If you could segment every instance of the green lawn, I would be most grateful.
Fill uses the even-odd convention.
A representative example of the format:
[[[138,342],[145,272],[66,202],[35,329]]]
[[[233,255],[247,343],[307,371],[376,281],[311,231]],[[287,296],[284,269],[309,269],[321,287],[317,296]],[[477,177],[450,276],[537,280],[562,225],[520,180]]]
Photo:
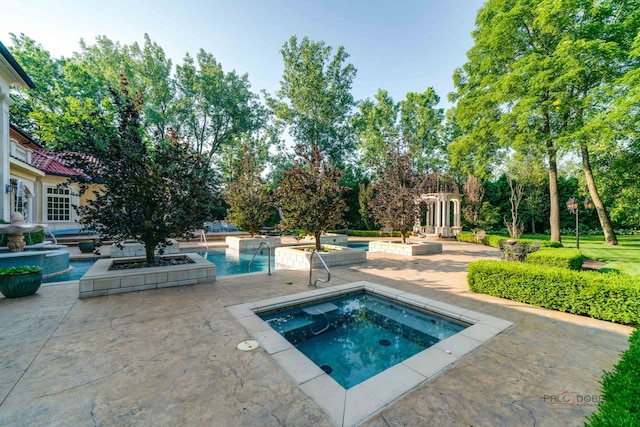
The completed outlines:
[[[636,276],[640,275],[640,236],[617,236],[619,245],[613,246],[604,244],[604,236],[601,235],[595,236],[580,235],[580,250],[585,257],[608,262],[603,270],[616,270],[627,274]],[[575,235],[562,235],[562,242],[565,247],[575,248]],[[548,240],[550,236],[541,234],[530,234],[521,236],[522,238],[533,239]]]

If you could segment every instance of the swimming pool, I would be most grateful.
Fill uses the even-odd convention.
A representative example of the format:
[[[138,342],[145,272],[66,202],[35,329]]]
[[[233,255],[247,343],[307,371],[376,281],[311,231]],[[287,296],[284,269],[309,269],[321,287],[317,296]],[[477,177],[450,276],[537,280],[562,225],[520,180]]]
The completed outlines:
[[[421,312],[401,303],[363,293],[356,294],[273,313],[260,314],[261,318],[346,389],[350,388],[401,362],[443,340],[465,329],[468,325],[452,321],[436,315]]]
[[[222,248],[205,251],[197,251],[189,250],[184,252],[197,253],[216,265],[216,276],[223,276],[247,273],[249,264],[255,252],[254,251],[244,252],[239,252]],[[48,278],[43,280],[43,283],[57,282],[75,280],[79,280],[94,263],[96,260],[71,260],[70,265],[74,270],[62,275]],[[251,272],[261,272],[267,270],[268,260],[268,254],[266,248],[259,251],[251,265]],[[272,271],[275,267],[275,259],[272,249],[271,265]]]

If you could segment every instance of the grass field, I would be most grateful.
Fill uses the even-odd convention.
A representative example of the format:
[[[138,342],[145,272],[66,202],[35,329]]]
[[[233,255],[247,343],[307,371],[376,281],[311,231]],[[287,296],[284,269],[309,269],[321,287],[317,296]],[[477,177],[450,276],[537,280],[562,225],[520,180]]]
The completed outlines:
[[[617,236],[619,245],[613,246],[604,244],[604,236],[600,235],[594,236],[580,236],[580,250],[585,257],[602,261],[607,263],[602,270],[613,270],[636,276],[640,275],[640,236]],[[576,247],[575,235],[562,235],[562,242],[565,247]],[[538,234],[529,234],[521,236],[522,238],[533,239],[548,240],[550,235]]]

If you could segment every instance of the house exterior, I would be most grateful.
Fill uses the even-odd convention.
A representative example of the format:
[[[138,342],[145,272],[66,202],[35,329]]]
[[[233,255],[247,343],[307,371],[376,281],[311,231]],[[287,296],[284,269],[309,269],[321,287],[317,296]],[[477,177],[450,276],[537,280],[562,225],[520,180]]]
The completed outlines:
[[[10,184],[10,149],[9,136],[10,132],[9,107],[13,104],[10,95],[10,86],[17,86],[25,88],[35,88],[34,84],[26,73],[16,61],[3,44],[0,41],[0,190],[2,190],[2,197],[0,197],[0,206],[1,218],[8,222],[11,211],[11,193],[6,190]]]
[[[81,205],[94,195],[91,190],[80,196],[78,185],[72,184],[65,188],[59,186],[59,184],[67,183],[69,178],[81,180],[86,177],[83,172],[70,166],[60,153],[45,149],[35,142],[15,126],[10,125],[10,136],[9,140],[10,148],[10,170],[9,187],[4,189],[10,193],[10,212],[18,211],[22,213],[26,222],[41,223],[47,224],[50,230],[66,230],[80,228],[77,222],[78,216],[73,207]]]
[[[60,154],[44,148],[15,126],[10,124],[9,109],[12,103],[8,93],[11,85],[27,88],[35,88],[33,83],[0,41],[0,101],[2,108],[0,119],[0,189],[2,196],[0,200],[1,219],[8,221],[12,212],[19,212],[23,214],[25,223],[46,223],[49,230],[79,229],[78,216],[73,207],[84,204],[88,198],[93,197],[93,191],[88,191],[83,196],[78,195],[78,185],[72,185],[66,188],[59,187],[59,184],[66,183],[69,178],[82,179],[86,176],[81,171],[70,166]]]

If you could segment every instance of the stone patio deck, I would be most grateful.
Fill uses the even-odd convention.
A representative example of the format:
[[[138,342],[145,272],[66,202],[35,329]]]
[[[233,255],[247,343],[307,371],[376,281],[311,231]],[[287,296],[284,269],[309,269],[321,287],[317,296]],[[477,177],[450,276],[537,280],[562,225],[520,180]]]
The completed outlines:
[[[117,426],[122,425],[191,426],[332,426],[330,418],[285,374],[262,348],[245,352],[235,349],[238,343],[250,338],[244,328],[234,321],[224,307],[267,298],[307,291],[308,271],[281,270],[268,277],[265,273],[217,278],[216,283],[164,289],[79,300],[77,282],[43,285],[37,295],[13,300],[0,298],[0,426]],[[466,282],[466,264],[480,258],[500,258],[499,250],[471,244],[443,241],[443,253],[411,258],[381,253],[369,253],[365,264],[332,268],[331,286],[366,280],[508,320],[516,324],[460,360],[433,379],[423,383],[360,424],[367,426],[552,426],[581,425],[596,406],[591,400],[599,398],[601,371],[611,369],[627,346],[630,327],[554,311],[469,292]]]

